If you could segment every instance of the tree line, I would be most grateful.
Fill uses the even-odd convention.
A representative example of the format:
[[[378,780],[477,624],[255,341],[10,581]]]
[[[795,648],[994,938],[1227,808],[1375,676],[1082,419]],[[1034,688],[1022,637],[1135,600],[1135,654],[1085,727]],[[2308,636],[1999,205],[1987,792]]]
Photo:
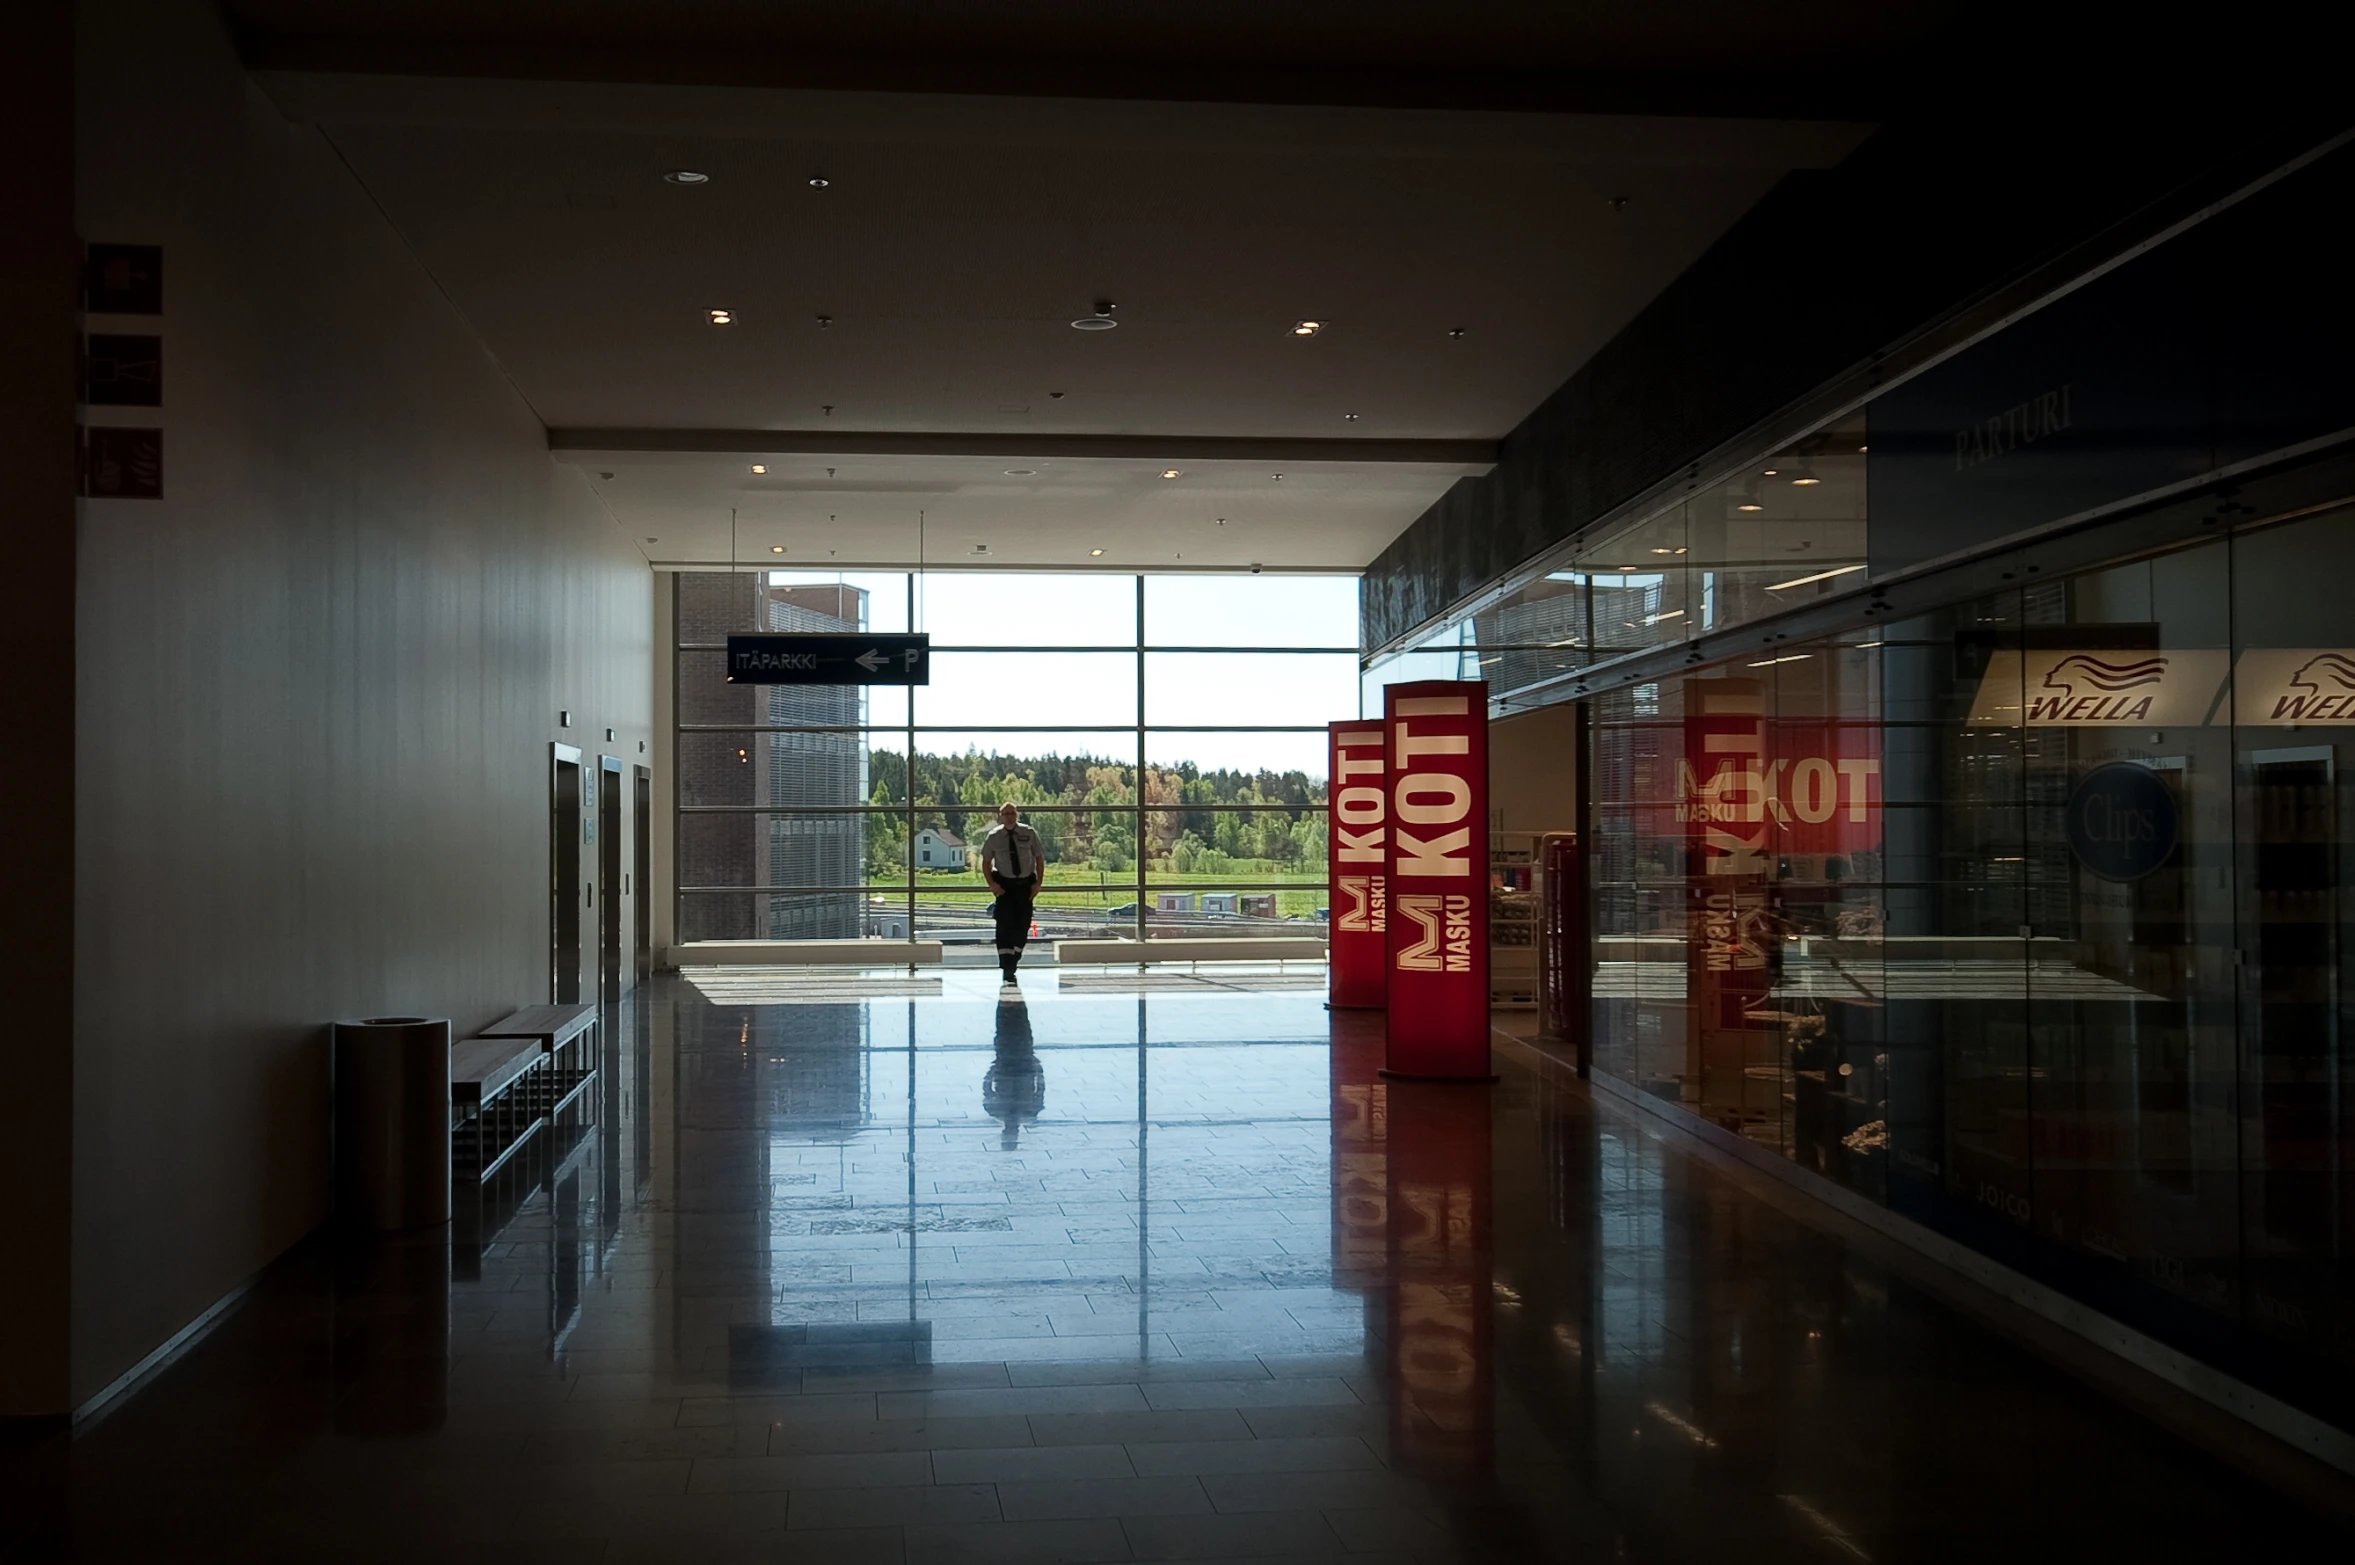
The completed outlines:
[[[975,846],[1004,801],[1023,807],[1053,864],[1133,872],[1138,858],[1138,767],[1106,757],[1049,755],[1030,757],[969,750],[961,755],[916,754],[912,784],[918,830],[931,826]],[[1142,773],[1144,852],[1154,866],[1182,873],[1225,873],[1322,864],[1326,856],[1325,781],[1300,771],[1206,769],[1183,761],[1168,767],[1146,766]],[[867,817],[866,851],[870,873],[895,877],[907,862],[907,818],[880,814]],[[900,806],[908,802],[911,782],[906,754],[878,747],[869,751],[870,804]],[[1094,806],[1094,810],[1027,813],[1037,805]],[[1260,806],[1265,808],[1209,809],[1210,805]]]

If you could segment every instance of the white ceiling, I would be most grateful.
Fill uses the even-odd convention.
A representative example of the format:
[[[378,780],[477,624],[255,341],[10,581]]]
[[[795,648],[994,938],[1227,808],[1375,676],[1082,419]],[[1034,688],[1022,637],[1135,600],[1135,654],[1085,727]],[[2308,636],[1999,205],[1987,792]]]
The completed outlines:
[[[705,454],[565,450],[557,456],[582,468],[641,549],[657,564],[696,564],[730,560],[733,509],[735,559],[800,566],[1001,564],[1036,567],[1190,570],[1262,564],[1272,569],[1328,569],[1366,561],[1458,478],[1479,470],[1474,464],[1214,461],[1183,459],[1177,468],[1137,459],[801,455],[723,457]]]
[[[1820,122],[922,95],[283,71],[257,73],[290,117],[320,126],[537,411],[604,496],[654,561],[725,561],[728,511],[787,545],[869,563],[912,559],[918,510],[930,535],[1021,565],[1103,562],[1360,568],[1475,460],[1336,460],[1330,441],[1495,441],[1616,332],[1790,169],[1827,166],[1861,139],[1860,126]],[[1068,453],[1071,436],[1133,436],[1117,456],[895,455],[810,452],[832,434],[998,435]],[[1229,462],[1158,459],[1162,437],[1241,437],[1269,443]],[[748,474],[765,430],[802,434],[765,484]],[[1085,334],[1067,324],[1105,298],[1118,303],[1118,330]],[[677,167],[708,172],[710,184],[685,189],[660,178]],[[649,451],[687,430],[703,451]],[[1310,315],[1331,323],[1314,339],[1288,333]],[[713,306],[736,311],[737,325],[709,326]]]

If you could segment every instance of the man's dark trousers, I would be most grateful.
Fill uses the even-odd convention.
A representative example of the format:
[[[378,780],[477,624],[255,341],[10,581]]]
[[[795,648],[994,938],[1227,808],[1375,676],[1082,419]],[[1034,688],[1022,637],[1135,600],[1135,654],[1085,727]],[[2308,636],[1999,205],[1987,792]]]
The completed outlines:
[[[1037,882],[1035,876],[1016,879],[1000,877],[1001,890],[994,905],[996,945],[1002,971],[1010,980],[1026,944],[1033,915]]]

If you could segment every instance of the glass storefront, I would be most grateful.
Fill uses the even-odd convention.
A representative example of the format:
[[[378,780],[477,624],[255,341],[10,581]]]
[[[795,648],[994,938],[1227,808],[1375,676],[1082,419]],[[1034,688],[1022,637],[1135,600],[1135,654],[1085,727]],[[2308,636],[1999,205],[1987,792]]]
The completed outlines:
[[[2355,728],[2355,607],[2319,587],[2355,558],[2355,508],[1995,594],[1896,624],[1795,644],[1600,695],[1593,704],[1592,870],[1597,907],[1594,1066],[2306,1405],[2343,1418],[2355,1380],[2354,990],[2340,956],[2355,937],[2355,867],[2341,822],[2355,799],[2338,761]]]
[[[1588,709],[1584,861],[1593,885],[1591,1058],[1598,1078],[1667,1101],[2343,1427],[2355,1426],[2355,1060],[2343,953],[2355,931],[2355,861],[2339,736],[2355,737],[2355,605],[2334,587],[2355,555],[2355,294],[2310,238],[2313,216],[2355,198],[2355,149],[2337,148],[2249,188],[2164,242],[2073,286],[1710,481],[1587,529],[1421,634],[1366,650],[1365,699],[1401,678],[1486,678],[1494,718],[1573,700]]]

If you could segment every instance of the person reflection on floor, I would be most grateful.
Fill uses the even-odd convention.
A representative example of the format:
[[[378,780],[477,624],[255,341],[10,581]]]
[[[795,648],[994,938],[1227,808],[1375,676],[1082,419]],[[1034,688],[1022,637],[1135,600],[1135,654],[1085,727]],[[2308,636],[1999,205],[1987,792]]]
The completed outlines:
[[[1019,989],[1004,989],[997,1007],[994,1038],[995,1056],[981,1086],[985,1113],[1002,1122],[1001,1148],[1011,1150],[1018,1148],[1022,1123],[1037,1119],[1044,1107],[1044,1069],[1034,1050],[1030,1021]]]

